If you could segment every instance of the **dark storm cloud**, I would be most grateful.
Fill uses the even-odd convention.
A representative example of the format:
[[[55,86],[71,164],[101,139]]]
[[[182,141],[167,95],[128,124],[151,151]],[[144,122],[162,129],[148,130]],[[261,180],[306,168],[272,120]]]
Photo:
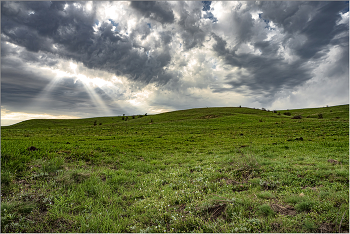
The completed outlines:
[[[312,13],[319,3],[317,2],[284,1],[263,1],[258,3],[258,9],[264,12],[259,16],[263,19],[272,21],[278,26],[283,28],[286,33],[292,34],[296,32],[300,31],[307,22]],[[252,1],[251,6],[255,5]]]
[[[167,2],[144,1],[132,1],[130,5],[131,7],[135,9],[142,14],[142,16],[155,20],[162,23],[173,23],[174,21],[174,15],[172,10]]]
[[[14,61],[10,59],[5,59],[10,56],[21,60],[20,64],[16,67],[20,69],[18,66],[23,66],[25,64],[36,64],[41,66],[45,66],[54,67],[58,62],[57,58],[52,54],[50,53],[38,53],[17,48],[14,47],[8,44],[5,44],[7,43],[3,41],[1,42],[1,46],[2,66],[7,65],[7,61],[8,62]]]
[[[259,7],[263,12],[261,18],[273,21],[278,26],[282,28],[286,34],[284,41],[286,41],[297,34],[300,34],[306,36],[307,40],[301,47],[295,49],[296,52],[301,58],[306,60],[316,56],[315,58],[319,58],[323,55],[322,51],[336,35],[348,31],[348,25],[341,24],[336,26],[337,21],[341,18],[339,13],[348,8],[348,2],[301,2],[276,2],[270,1],[268,2],[260,2]]]
[[[201,29],[199,25],[199,21],[201,18],[202,9],[200,4],[192,9],[188,7],[186,2],[179,2],[180,8],[180,18],[178,22],[177,23],[180,27],[180,32],[179,32],[183,41],[183,45],[186,50],[189,50],[197,46],[202,46],[203,41],[205,40],[205,36],[207,35],[207,32],[205,32]]]
[[[239,55],[233,50],[226,49],[227,42],[220,37],[214,34],[213,37],[217,43],[213,45],[213,49],[217,54],[225,59],[226,64],[239,68],[238,72],[235,74],[231,74],[226,77],[226,84],[232,85],[232,89],[222,88],[217,88],[213,86],[215,92],[220,92],[232,90],[239,91],[241,86],[247,86],[251,90],[255,92],[262,91],[270,92],[272,94],[282,87],[292,88],[313,77],[300,61],[289,64],[276,56],[277,49],[269,46],[269,42],[261,42],[255,43],[255,47],[261,49],[262,53],[261,55],[257,55],[244,53]],[[249,71],[249,75],[245,75],[242,71],[242,67]]]
[[[158,77],[165,77],[170,80],[170,77],[163,75],[166,73],[163,68],[170,60],[170,55],[166,52],[156,52],[149,58],[146,53],[147,48],[142,48],[132,41],[134,35],[129,36],[120,34],[116,31],[111,31],[113,23],[103,22],[96,33],[93,28],[95,24],[95,11],[89,13],[83,10],[83,7],[75,7],[72,2],[2,2],[2,34],[6,37],[9,42],[25,47],[29,51],[39,52],[38,51],[46,52],[57,55],[62,58],[71,59],[82,63],[89,68],[104,70],[119,75],[124,75],[132,80],[142,82],[146,84]],[[156,3],[154,12],[158,19],[162,19],[166,22],[172,22],[173,18],[172,12],[169,12],[168,6],[166,2]],[[170,42],[169,36],[165,35],[161,38],[165,44]],[[146,37],[150,29],[144,26],[145,30]],[[139,9],[143,8],[138,3],[134,3]],[[162,83],[166,83],[169,80],[163,80]],[[141,32],[135,32],[137,36]],[[52,46],[55,45],[57,49]]]
[[[343,2],[330,2],[320,8],[317,15],[309,22],[306,25],[301,31],[300,33],[307,36],[307,42],[296,52],[304,59],[309,59],[311,58],[321,51],[324,47],[328,45],[333,38],[340,33],[348,31],[350,25],[341,24],[336,26],[336,22],[341,19],[339,12],[345,7]]]
[[[262,54],[262,56],[275,56],[278,50],[278,46],[274,45],[269,41],[260,41],[255,43],[254,44],[254,48],[259,49]]]
[[[213,37],[216,42],[213,46],[213,50],[220,56],[224,58],[226,63],[239,68],[239,70],[235,75],[231,74],[226,79],[228,84],[233,87],[230,89],[213,86],[215,92],[222,92],[232,90],[240,90],[243,86],[247,87],[255,93],[261,91],[268,92],[271,96],[281,88],[292,88],[302,84],[313,77],[311,73],[313,68],[305,65],[311,59],[317,60],[322,58],[328,52],[327,45],[336,44],[344,48],[344,54],[340,56],[338,66],[344,67],[339,71],[336,67],[334,71],[348,73],[348,34],[348,24],[336,24],[341,18],[339,14],[347,5],[342,2],[333,2],[321,3],[309,2],[305,3],[301,2],[262,2],[259,7],[264,13],[260,16],[266,19],[271,20],[285,31],[285,42],[297,35],[303,35],[306,39],[305,43],[298,47],[290,47],[300,58],[292,63],[285,62],[283,57],[278,54],[279,44],[268,41],[257,41],[253,44],[254,48],[260,51],[262,55],[246,54],[236,54],[237,45],[231,49],[227,49],[227,42],[213,33]],[[240,41],[250,40],[251,34],[244,33],[240,33]],[[249,32],[250,24],[239,29],[243,31]],[[244,75],[241,71],[242,68],[248,69],[249,75]],[[309,11],[317,7],[316,13],[311,17]],[[344,35],[335,39],[337,35]],[[339,64],[347,64],[343,66]]]

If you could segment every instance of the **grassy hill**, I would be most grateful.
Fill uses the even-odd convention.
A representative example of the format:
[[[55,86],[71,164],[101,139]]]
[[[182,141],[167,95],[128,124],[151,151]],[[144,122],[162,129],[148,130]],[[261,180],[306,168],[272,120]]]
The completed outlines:
[[[142,115],[66,120],[28,120],[11,126],[1,127],[1,232],[305,232],[338,232],[349,231],[349,104],[333,107],[287,110],[274,112],[248,108],[228,107],[190,109],[146,116]]]

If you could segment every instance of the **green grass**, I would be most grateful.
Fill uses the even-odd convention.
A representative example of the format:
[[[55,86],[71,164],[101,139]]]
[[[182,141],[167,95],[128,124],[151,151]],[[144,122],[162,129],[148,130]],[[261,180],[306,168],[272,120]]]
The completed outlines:
[[[349,232],[349,105],[333,107],[278,111],[274,113],[257,109],[225,107],[221,108],[204,108],[170,112],[156,115],[128,117],[127,121],[122,116],[67,120],[31,120],[1,128],[1,232],[224,232]]]

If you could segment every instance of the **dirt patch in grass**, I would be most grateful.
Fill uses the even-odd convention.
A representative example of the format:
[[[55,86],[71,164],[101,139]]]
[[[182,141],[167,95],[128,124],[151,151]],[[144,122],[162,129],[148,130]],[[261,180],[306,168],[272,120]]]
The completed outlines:
[[[102,174],[101,173],[100,178],[102,181],[106,181],[106,175]]]
[[[30,147],[26,149],[29,151],[37,151],[39,149],[33,146]]]
[[[276,232],[279,230],[282,225],[279,223],[275,222],[271,224],[271,228]]]
[[[321,233],[331,233],[335,231],[335,225],[328,223],[322,223],[319,228],[318,231]]]
[[[217,115],[208,115],[200,117],[200,119],[207,119],[220,117]]]
[[[216,179],[215,182],[219,182],[221,181],[226,183],[227,185],[231,184],[233,185],[237,184],[241,184],[242,183],[237,181],[224,177],[223,177]]]
[[[339,161],[333,159],[329,159],[328,162],[334,164],[339,164]]]
[[[288,205],[284,207],[280,205],[276,204],[271,204],[271,208],[276,212],[284,215],[289,215],[293,216],[297,214],[296,210],[292,207]]]

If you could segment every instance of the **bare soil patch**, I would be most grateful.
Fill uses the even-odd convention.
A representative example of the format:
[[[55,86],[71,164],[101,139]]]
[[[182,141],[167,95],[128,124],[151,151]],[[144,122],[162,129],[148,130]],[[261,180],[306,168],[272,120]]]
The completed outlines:
[[[291,215],[293,216],[297,214],[296,210],[292,207],[288,205],[284,207],[280,205],[276,204],[271,204],[271,208],[276,212],[284,215]]]

